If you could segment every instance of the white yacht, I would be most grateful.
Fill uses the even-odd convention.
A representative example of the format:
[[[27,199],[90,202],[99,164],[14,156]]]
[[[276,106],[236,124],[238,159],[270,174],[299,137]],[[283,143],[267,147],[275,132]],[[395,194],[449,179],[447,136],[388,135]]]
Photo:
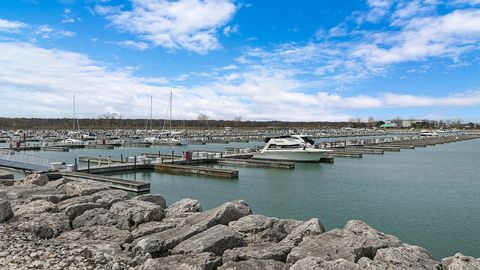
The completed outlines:
[[[439,135],[438,133],[434,131],[422,130],[420,132],[420,136],[427,137],[438,137]]]
[[[253,158],[258,159],[281,160],[303,162],[317,162],[327,153],[331,150],[319,149],[314,148],[314,141],[306,135],[287,135],[285,136],[274,137],[265,139],[265,146],[260,151],[253,154]]]

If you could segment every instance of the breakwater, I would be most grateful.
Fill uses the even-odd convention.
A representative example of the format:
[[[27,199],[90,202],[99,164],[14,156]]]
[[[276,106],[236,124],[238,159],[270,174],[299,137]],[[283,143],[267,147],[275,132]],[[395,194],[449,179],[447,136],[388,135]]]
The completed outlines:
[[[305,269],[441,269],[445,270],[464,269],[480,269],[480,260],[458,254],[439,260],[435,259],[423,248],[406,244],[396,237],[381,232],[358,220],[348,221],[343,228],[326,231],[318,217],[305,221],[282,219],[253,214],[247,202],[240,200],[228,202],[204,212],[199,201],[192,199],[184,199],[169,205],[161,195],[144,195],[131,198],[127,192],[112,189],[97,183],[80,182],[61,179],[50,181],[46,175],[34,174],[7,186],[0,186],[0,268],[5,269],[174,269],[217,269],[221,270],[246,269]]]

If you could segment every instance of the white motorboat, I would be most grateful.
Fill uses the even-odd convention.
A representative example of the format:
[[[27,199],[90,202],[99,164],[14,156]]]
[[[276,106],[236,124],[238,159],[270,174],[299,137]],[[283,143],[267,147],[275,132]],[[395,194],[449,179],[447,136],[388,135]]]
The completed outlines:
[[[315,142],[307,136],[303,135],[287,135],[285,136],[274,137],[265,139],[265,146],[260,151],[253,154],[253,158],[258,159],[279,160],[303,162],[317,162],[327,153],[331,150],[320,149],[316,149],[314,145]]]
[[[420,136],[427,137],[438,137],[439,135],[438,133],[434,131],[422,130],[420,132]]]

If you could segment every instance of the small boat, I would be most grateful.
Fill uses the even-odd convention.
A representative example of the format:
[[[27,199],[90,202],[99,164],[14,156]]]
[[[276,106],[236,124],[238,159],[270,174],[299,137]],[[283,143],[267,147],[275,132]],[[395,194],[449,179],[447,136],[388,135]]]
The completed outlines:
[[[439,135],[438,133],[434,131],[422,130],[420,132],[420,136],[427,137],[438,137]]]
[[[322,157],[331,150],[320,149],[316,149],[314,145],[315,143],[312,139],[304,135],[286,135],[284,136],[265,138],[265,146],[260,151],[253,154],[254,159],[283,160],[287,161],[306,162],[319,162]]]

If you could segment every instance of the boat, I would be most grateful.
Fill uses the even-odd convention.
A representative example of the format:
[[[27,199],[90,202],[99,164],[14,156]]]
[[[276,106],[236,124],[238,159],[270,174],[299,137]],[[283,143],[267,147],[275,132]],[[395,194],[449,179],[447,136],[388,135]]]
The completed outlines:
[[[420,132],[420,136],[425,137],[438,137],[439,135],[438,133],[434,131],[422,130]]]
[[[265,146],[259,151],[253,154],[253,159],[280,160],[302,162],[319,162],[322,157],[332,150],[316,149],[314,145],[315,143],[313,139],[305,135],[286,135],[284,136],[271,137],[265,139]]]

